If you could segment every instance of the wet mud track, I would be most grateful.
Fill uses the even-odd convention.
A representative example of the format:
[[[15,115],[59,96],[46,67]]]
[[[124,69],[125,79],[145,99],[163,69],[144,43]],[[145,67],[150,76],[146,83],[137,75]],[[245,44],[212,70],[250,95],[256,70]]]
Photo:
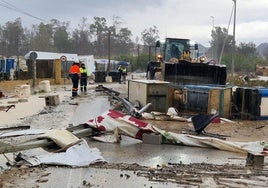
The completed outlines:
[[[175,145],[155,145],[143,144],[138,140],[123,136],[121,143],[115,144],[110,144],[93,141],[88,139],[89,146],[98,148],[107,162],[92,165],[82,168],[76,168],[61,166],[48,166],[44,165],[36,167],[18,166],[4,172],[0,175],[0,187],[104,187],[197,187],[267,187],[268,183],[268,175],[267,158],[264,166],[259,167],[247,166],[245,164],[246,154],[241,154],[216,150],[193,147],[187,147]],[[92,91],[89,96],[79,98],[80,104],[75,106],[69,104],[69,100],[67,97],[59,106],[44,113],[27,118],[21,123],[29,125],[34,128],[63,128],[69,125],[84,122],[88,118],[92,118],[101,113],[110,106],[107,96]],[[169,127],[171,130],[179,130],[178,126]],[[166,124],[161,128],[168,128]]]

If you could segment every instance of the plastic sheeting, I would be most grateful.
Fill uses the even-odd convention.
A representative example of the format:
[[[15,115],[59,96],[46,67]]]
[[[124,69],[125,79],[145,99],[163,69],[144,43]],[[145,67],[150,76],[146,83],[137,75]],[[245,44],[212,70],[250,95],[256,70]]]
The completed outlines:
[[[25,160],[31,164],[32,166],[36,166],[41,164],[56,165],[66,165],[76,167],[81,167],[86,166],[99,162],[103,162],[105,161],[103,157],[101,156],[101,152],[96,148],[90,148],[85,140],[82,140],[81,142],[68,148],[65,152],[55,153],[50,153],[43,155],[26,157],[28,156],[22,156],[24,160]]]
[[[155,132],[151,124],[145,122],[131,116],[118,112],[114,110],[110,110],[105,112],[99,116],[86,122],[89,126],[93,127],[105,133],[105,134],[110,133],[115,134],[113,133],[123,134],[138,139],[142,139],[142,134],[145,133],[150,133]],[[93,137],[98,140],[108,142],[114,142],[115,140],[119,141],[113,136],[109,138],[111,139],[110,141],[108,137],[104,140],[99,137]]]
[[[205,137],[197,136],[186,134],[179,134],[171,132],[166,131],[158,128],[150,124],[132,117],[113,110],[110,110],[94,119],[88,121],[87,123],[91,126],[100,130],[104,133],[104,137],[102,136],[98,137],[97,139],[104,142],[115,142],[117,136],[122,134],[138,139],[142,139],[142,134],[147,133],[157,132],[163,135],[166,140],[170,143],[175,144],[180,144],[188,146],[203,147],[207,147],[233,152],[248,153],[246,152],[261,153],[263,149],[262,141],[252,142],[234,142],[223,140],[217,138],[211,137]],[[107,133],[114,134],[110,136],[107,136]]]
[[[250,152],[253,153],[261,153],[263,150],[263,141],[249,142],[234,142],[223,140],[217,138],[211,137],[205,137],[197,136],[186,134],[179,134],[165,131],[154,127],[155,130],[164,136],[167,141],[174,144],[180,144],[188,146],[203,147],[209,147],[217,149],[222,150],[233,152],[246,153]]]
[[[204,137],[185,134],[178,134],[160,129],[148,123],[113,110],[110,110],[97,117],[88,121],[87,124],[95,129],[101,130],[100,131],[105,134],[94,138],[103,142],[119,142],[121,134],[138,139],[142,140],[142,135],[145,133],[160,133],[165,139],[166,143],[198,147],[208,147],[232,152],[249,153],[257,153],[262,154],[264,143],[263,141],[251,142],[233,142],[211,137]],[[101,161],[105,161],[100,152],[97,148],[90,148],[85,140],[79,139],[66,130],[52,130],[38,137],[41,138],[48,138],[52,140],[62,149],[59,150],[65,152],[53,153],[49,152],[48,154],[37,156],[28,157],[26,156],[22,157],[31,164],[36,165],[42,164],[65,165],[80,167],[89,165]]]

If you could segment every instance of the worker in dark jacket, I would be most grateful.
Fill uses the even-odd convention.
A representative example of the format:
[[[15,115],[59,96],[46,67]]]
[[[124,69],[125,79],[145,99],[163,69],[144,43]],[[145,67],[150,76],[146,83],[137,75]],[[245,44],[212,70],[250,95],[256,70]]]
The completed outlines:
[[[87,86],[88,72],[86,68],[84,63],[82,63],[80,68],[81,78],[80,83],[81,95],[82,93],[86,95],[87,95]]]
[[[70,67],[69,72],[69,76],[72,80],[72,85],[73,83],[72,90],[72,97],[77,97],[78,95],[78,90],[79,80],[81,76],[80,70],[79,63],[74,62],[72,66]]]

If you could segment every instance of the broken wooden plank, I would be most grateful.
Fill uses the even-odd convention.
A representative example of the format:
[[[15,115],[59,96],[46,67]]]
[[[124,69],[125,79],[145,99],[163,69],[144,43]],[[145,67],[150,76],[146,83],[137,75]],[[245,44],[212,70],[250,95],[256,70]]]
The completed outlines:
[[[24,150],[36,148],[41,147],[48,147],[48,146],[53,144],[53,141],[46,139],[41,139],[39,140],[35,140],[29,141],[16,145],[7,144],[5,145],[1,145],[0,150],[0,154],[16,152]]]
[[[17,126],[13,127],[0,127],[0,131],[11,130],[21,130],[28,129],[31,127],[29,126]]]

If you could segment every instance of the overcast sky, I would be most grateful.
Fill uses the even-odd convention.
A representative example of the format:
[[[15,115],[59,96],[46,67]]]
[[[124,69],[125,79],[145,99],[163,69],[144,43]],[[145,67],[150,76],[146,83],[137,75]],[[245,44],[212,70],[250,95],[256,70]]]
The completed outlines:
[[[211,32],[213,25],[227,28],[234,4],[233,0],[0,0],[0,15],[1,13],[0,25],[4,25],[8,21],[13,21],[20,16],[23,26],[29,27],[33,24],[39,24],[41,21],[39,19],[45,20],[57,19],[61,21],[66,21],[70,22],[72,27],[76,27],[81,21],[81,17],[86,17],[91,24],[94,16],[103,17],[107,19],[108,24],[112,23],[113,17],[118,16],[123,23],[121,27],[127,27],[133,32],[133,40],[138,36],[139,38],[142,31],[155,25],[158,28],[161,39],[168,37],[188,38],[204,45],[208,47],[211,39]],[[268,42],[268,0],[237,0],[236,19],[236,41],[239,45],[240,42],[252,42],[258,45],[263,42]],[[233,34],[233,18],[229,30],[229,34]],[[38,19],[26,15],[20,12],[26,12],[38,18]]]

